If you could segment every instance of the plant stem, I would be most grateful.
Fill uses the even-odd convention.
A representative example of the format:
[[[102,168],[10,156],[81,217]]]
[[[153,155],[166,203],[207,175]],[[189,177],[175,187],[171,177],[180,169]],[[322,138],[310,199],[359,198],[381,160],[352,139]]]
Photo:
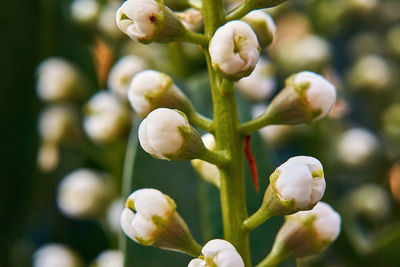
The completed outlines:
[[[253,230],[266,221],[273,216],[269,213],[269,212],[268,208],[263,206],[262,204],[261,208],[256,211],[256,212],[243,222],[243,226],[247,231],[251,231]]]
[[[264,260],[255,266],[256,267],[272,267],[276,266],[281,262],[284,260],[282,259],[284,258],[280,257],[279,253],[275,253],[272,251]]]
[[[260,129],[269,125],[275,124],[274,123],[275,119],[268,110],[260,116],[252,120],[242,124],[239,127],[239,132],[243,135],[249,135]]]
[[[183,34],[182,40],[186,42],[199,45],[204,48],[206,48],[208,45],[208,38],[204,35],[203,34],[187,30],[184,35]]]
[[[236,8],[229,12],[226,17],[227,21],[236,20],[241,18],[251,11],[252,9],[251,5],[249,0],[246,0],[240,5]]]
[[[213,126],[212,121],[208,118],[198,113],[193,109],[193,111],[187,114],[189,121],[194,125],[208,132],[212,133],[213,131]]]

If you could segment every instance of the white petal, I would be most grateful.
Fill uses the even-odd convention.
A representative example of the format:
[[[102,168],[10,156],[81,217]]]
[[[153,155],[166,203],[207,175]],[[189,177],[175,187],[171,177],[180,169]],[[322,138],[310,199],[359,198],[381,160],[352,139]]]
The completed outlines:
[[[205,267],[207,266],[205,261],[200,259],[194,259],[190,261],[187,267]]]

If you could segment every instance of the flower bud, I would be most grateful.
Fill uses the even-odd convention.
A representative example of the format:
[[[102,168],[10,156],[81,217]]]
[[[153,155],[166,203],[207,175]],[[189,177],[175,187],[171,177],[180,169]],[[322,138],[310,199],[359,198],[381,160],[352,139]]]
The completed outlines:
[[[124,207],[124,203],[122,199],[116,199],[111,202],[107,209],[107,215],[106,213],[107,224],[111,230],[115,233],[119,233],[121,229],[120,228],[120,215]]]
[[[121,58],[117,61],[110,71],[107,82],[109,88],[111,92],[120,97],[124,99],[126,98],[130,84],[133,78],[137,73],[146,69],[146,63],[140,58],[136,56],[132,55],[128,55]]]
[[[106,176],[89,169],[79,169],[67,175],[61,182],[58,189],[57,202],[59,209],[66,215],[73,218],[87,218],[97,216],[105,210],[113,193],[113,186],[110,187],[110,182]]]
[[[183,24],[186,28],[187,29],[191,31],[198,31],[202,28],[203,22],[203,17],[201,11],[198,10],[193,8],[191,8],[181,12],[176,12],[177,15],[181,20]]]
[[[361,128],[352,128],[343,132],[339,137],[337,145],[337,154],[340,160],[350,166],[356,167],[364,165],[370,161],[377,152],[379,147],[379,144],[376,136],[369,131],[365,129]]]
[[[39,118],[38,129],[41,139],[48,143],[56,144],[65,141],[70,141],[77,138],[81,134],[80,127],[80,121],[79,114],[76,109],[71,106],[65,105],[53,105],[55,106],[46,107],[41,113]]]
[[[273,99],[266,112],[271,120],[273,124],[295,124],[307,122],[314,122],[326,116],[336,101],[336,88],[322,76],[308,71],[304,71],[293,75],[286,80],[284,89]]]
[[[124,258],[122,252],[118,250],[106,250],[102,252],[96,257],[96,258],[90,265],[90,267],[123,267],[124,265]]]
[[[233,245],[226,241],[221,239],[215,239],[206,243],[202,249],[202,256],[196,259],[193,259],[188,265],[188,267],[205,267],[209,266],[218,267],[245,267],[244,263],[241,257]]]
[[[37,164],[40,169],[41,170],[45,172],[50,172],[52,171],[58,166],[59,162],[59,150],[57,145],[51,142],[44,142],[40,147],[38,152],[37,159]]]
[[[73,0],[70,7],[71,15],[72,19],[79,24],[88,25],[95,23],[96,20],[98,16],[100,10],[100,6],[98,2],[95,0]]]
[[[153,41],[163,43],[175,41],[184,33],[185,29],[183,25],[175,13],[165,6],[163,0],[126,0],[118,10],[116,16],[117,24],[121,31],[128,35],[132,40],[141,42],[146,44]]]
[[[259,43],[262,49],[272,43],[276,35],[276,26],[271,16],[267,12],[260,10],[256,10],[249,13],[241,19],[243,21],[249,24],[252,28],[256,34]]]
[[[128,93],[128,98],[132,107],[141,117],[145,117],[152,111],[158,108],[175,108],[187,113],[191,112],[192,106],[190,102],[183,93],[173,82],[172,78],[165,74],[152,70],[146,70],[137,74],[133,79],[130,85]]]
[[[387,218],[390,213],[391,207],[391,201],[389,193],[382,187],[378,185],[374,184],[365,184],[353,191],[350,196],[350,200],[352,211],[365,217],[374,222],[379,222]]]
[[[213,184],[219,188],[220,184],[220,173],[218,167],[213,164],[207,162],[199,159],[195,159],[190,162],[195,170],[200,176],[202,178],[206,181]],[[206,134],[202,136],[202,140],[206,148],[212,151],[216,150],[216,144],[215,139],[213,135],[209,133]]]
[[[117,1],[112,1],[112,2],[104,4],[100,13],[98,21],[98,28],[101,33],[110,38],[115,40],[119,40],[124,36],[125,36],[119,29],[116,22],[115,15],[120,5],[121,4]]]
[[[237,82],[237,86],[240,92],[244,95],[246,99],[256,102],[263,101],[265,100],[273,94],[276,88],[276,79],[273,74],[273,70],[272,64],[268,61],[261,58],[256,65],[254,71],[247,77],[242,78]]]
[[[272,250],[266,261],[271,260],[276,263],[287,259],[304,257],[321,252],[325,248],[336,239],[339,234],[341,221],[340,215],[327,204],[323,202],[319,202],[312,210],[298,212],[292,215],[286,216],[285,222],[276,236]]]
[[[94,141],[100,143],[105,143],[114,141],[124,136],[128,133],[132,119],[132,115],[128,108],[118,98],[107,92],[102,91],[95,94],[85,106],[84,113],[85,113],[84,124],[84,129],[88,136]]]
[[[263,203],[258,211],[248,219],[244,223],[247,228],[253,229],[272,216],[292,214],[301,210],[308,210],[313,208],[323,196],[326,185],[323,172],[322,164],[316,158],[304,156],[299,156],[291,158],[276,169],[270,176],[270,183],[264,195]]]
[[[166,249],[186,252],[192,255],[198,255],[200,248],[198,244],[194,241],[186,224],[176,211],[176,204],[170,197],[155,189],[141,189],[134,192],[128,197],[125,207],[122,212],[120,220],[122,229],[126,235],[139,244],[146,246],[150,245]]]
[[[305,35],[299,38],[288,38],[281,41],[276,47],[276,62],[285,73],[290,73],[301,71],[306,69],[307,70],[318,72],[322,70],[328,63],[331,57],[331,49],[327,41],[318,36],[312,35]]]
[[[259,51],[260,49],[256,35],[252,29],[247,23],[240,21],[231,21],[217,29],[209,44],[209,51],[213,68],[229,79],[236,80],[249,75],[252,72],[256,65],[259,57]]]
[[[391,67],[385,59],[379,56],[373,55],[366,55],[359,59],[352,68],[348,74],[350,86],[356,90],[365,90],[373,92],[377,92],[389,89],[392,81],[392,76]]]
[[[185,115],[180,111],[163,108],[159,108],[151,112],[142,122],[139,127],[139,140],[142,147],[146,152],[157,158],[169,160],[184,160],[196,158],[205,153],[206,149],[197,131],[191,127]]]
[[[37,72],[38,78],[36,87],[39,98],[44,101],[53,101],[76,100],[86,97],[88,90],[86,81],[76,66],[66,60],[61,58],[53,57],[42,61],[38,67]]]
[[[33,267],[55,267],[53,266],[62,267],[83,267],[84,265],[82,260],[76,253],[76,252],[69,248],[64,245],[55,243],[49,243],[39,248],[33,255]]]

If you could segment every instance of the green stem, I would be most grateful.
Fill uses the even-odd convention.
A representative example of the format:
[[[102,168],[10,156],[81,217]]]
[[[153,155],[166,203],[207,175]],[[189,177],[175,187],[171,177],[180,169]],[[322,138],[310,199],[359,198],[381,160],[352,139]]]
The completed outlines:
[[[236,8],[231,11],[227,14],[226,19],[227,21],[236,20],[240,19],[241,18],[251,11],[253,9],[250,2],[251,2],[250,0],[246,0],[240,5]]]
[[[203,48],[207,48],[208,46],[208,42],[209,42],[208,38],[204,35],[203,34],[187,30],[182,37],[182,41],[190,43],[199,45]]]
[[[214,122],[215,128],[214,132],[218,150],[226,153],[230,161],[225,165],[220,167],[220,175],[221,179],[220,192],[224,233],[224,238],[233,244],[243,258],[246,266],[251,266],[249,243],[249,232],[242,228],[242,224],[247,216],[246,198],[245,191],[243,138],[237,130],[239,123],[235,98],[233,90],[226,90],[222,95],[222,90],[218,86],[216,80],[216,73],[212,68],[209,55],[206,52],[207,63],[210,73],[213,104]]]
[[[274,251],[272,251],[265,259],[255,266],[256,267],[272,267],[276,266],[284,260],[284,257],[282,256],[278,253],[274,253]]]
[[[202,7],[203,12],[204,22],[205,35],[210,39],[216,30],[218,28],[225,23],[224,8],[224,4],[222,0],[203,0]]]
[[[208,118],[198,113],[193,109],[193,111],[187,114],[189,121],[194,125],[208,132],[213,132],[213,126],[212,121]]]
[[[229,159],[228,159],[226,154],[222,152],[216,152],[206,149],[205,153],[198,158],[220,167],[227,165],[229,163]]]
[[[274,120],[274,116],[271,116],[271,113],[267,111],[260,116],[252,120],[247,122],[240,125],[238,129],[239,131],[242,135],[249,135],[266,126],[274,124],[275,118]]]
[[[256,211],[256,212],[243,222],[243,226],[247,231],[251,231],[253,230],[266,221],[274,215],[270,214],[269,209],[263,205]]]

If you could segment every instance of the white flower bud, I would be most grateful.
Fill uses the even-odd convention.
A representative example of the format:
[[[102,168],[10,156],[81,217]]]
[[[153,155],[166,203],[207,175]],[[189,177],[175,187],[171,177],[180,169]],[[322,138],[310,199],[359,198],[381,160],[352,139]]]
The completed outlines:
[[[101,252],[91,264],[90,267],[123,267],[124,265],[124,258],[122,252],[118,250],[106,250],[102,252]]]
[[[39,118],[38,129],[40,137],[46,142],[56,144],[62,141],[72,140],[80,135],[80,121],[79,114],[76,109],[71,106],[65,105],[55,105],[46,108],[41,113]]]
[[[183,160],[196,158],[206,150],[198,134],[190,125],[185,115],[178,111],[164,108],[160,108],[151,112],[142,122],[139,127],[139,140],[142,147],[146,152],[157,158],[169,160]]]
[[[361,166],[367,163],[377,152],[379,147],[379,143],[375,135],[369,131],[365,129],[361,128],[352,128],[343,132],[339,137],[337,145],[337,153],[340,160],[350,166]]]
[[[367,217],[370,220],[376,222],[382,221],[384,219],[390,214],[391,208],[391,201],[389,193],[382,187],[378,185],[374,184],[365,184],[353,191],[350,196],[351,205],[354,212]]]
[[[215,239],[210,241],[205,244],[202,250],[203,257],[201,260],[200,258],[194,259],[188,264],[188,267],[206,267],[210,266],[221,267],[245,267],[244,263],[241,257],[233,245],[226,241],[221,239]]]
[[[176,40],[182,35],[185,29],[178,17],[167,7],[164,4],[162,0],[126,0],[118,10],[116,16],[117,24],[121,31],[128,35],[132,40],[139,41],[143,43],[149,43],[153,41],[164,43]]]
[[[312,255],[320,252],[335,240],[339,234],[340,230],[341,219],[340,215],[327,204],[320,201],[312,210],[298,212],[292,215],[286,216],[285,222],[276,236],[272,250],[267,260],[271,260],[276,264],[282,261],[293,258],[298,258]],[[273,260],[275,257],[276,261]]]
[[[276,26],[274,22],[272,17],[266,12],[261,10],[256,10],[249,13],[241,19],[243,21],[249,24],[252,28],[256,34],[259,43],[262,48],[267,46],[272,43],[276,35]]]
[[[207,162],[199,159],[195,159],[190,162],[196,171],[204,180],[213,184],[218,187],[220,186],[220,173],[218,167],[213,164]],[[215,139],[213,135],[209,133],[206,134],[202,136],[202,140],[206,148],[212,151],[216,150],[216,144]]]
[[[248,100],[256,102],[265,100],[273,94],[276,88],[276,79],[274,75],[273,76],[272,66],[270,62],[262,58],[260,58],[253,72],[247,77],[240,79],[237,83],[238,89]]]
[[[201,11],[198,10],[193,8],[190,8],[182,12],[176,12],[177,16],[180,18],[183,24],[188,30],[193,31],[198,31],[202,28],[203,22],[203,17]]]
[[[120,232],[120,215],[124,207],[124,202],[121,200],[123,199],[117,199],[113,201],[112,201],[108,208],[107,209],[107,223],[109,227],[113,232],[118,233]]]
[[[79,256],[72,250],[64,245],[55,243],[51,243],[43,246],[37,249],[33,255],[33,267],[55,267],[53,266],[62,267],[82,267],[84,266],[83,262]]]
[[[217,29],[209,44],[209,51],[213,67],[222,74],[231,79],[239,79],[250,74],[256,66],[259,56],[259,51],[260,49],[256,35],[250,26],[244,22],[240,21],[231,21]]]
[[[273,99],[266,112],[274,124],[294,124],[308,122],[313,122],[326,116],[336,102],[336,88],[322,76],[312,72],[304,71],[289,77],[286,81],[286,87]]]
[[[95,0],[74,0],[71,4],[70,8],[72,19],[78,23],[83,24],[93,24],[96,20],[100,10],[100,6],[98,2]]]
[[[79,169],[67,175],[61,182],[58,189],[57,202],[59,209],[66,215],[73,218],[84,218],[93,217],[103,212],[109,203],[110,197],[113,193],[113,187],[110,187],[110,182],[108,178],[94,171],[87,169]]]
[[[124,34],[119,29],[116,22],[115,15],[120,5],[117,1],[113,1],[104,5],[103,5],[98,21],[98,28],[101,33],[110,38],[117,40],[121,39]]]
[[[331,58],[331,49],[328,42],[320,37],[313,35],[306,35],[297,39],[288,38],[277,45],[276,58],[277,62],[286,73],[291,73],[303,70],[320,71]]]
[[[59,150],[57,145],[51,142],[44,142],[40,147],[38,152],[37,159],[37,164],[40,169],[45,172],[49,172],[52,171],[58,166],[59,162]]]
[[[84,130],[93,141],[101,143],[112,142],[125,135],[129,130],[132,118],[132,114],[126,105],[119,99],[115,96],[107,92],[102,91],[95,94],[85,106]]]
[[[132,79],[137,73],[146,69],[146,63],[140,58],[136,56],[132,55],[128,55],[121,58],[116,62],[110,71],[107,82],[109,88],[111,92],[122,98],[126,98],[130,84],[131,84]]]
[[[155,189],[141,189],[132,193],[128,198],[124,209],[121,214],[120,220],[122,229],[126,235],[139,244],[147,246],[151,245],[160,248],[185,252],[191,255],[197,255],[200,251],[200,247],[193,239],[185,223],[176,211],[176,204],[170,197]]]
[[[146,70],[137,74],[133,79],[130,85],[128,93],[128,98],[132,107],[140,116],[145,117],[152,111],[158,108],[173,108],[178,109],[184,112],[191,112],[192,107],[190,102],[178,87],[174,84],[172,79],[168,75],[152,70]]]
[[[38,79],[37,80],[37,93],[40,99],[44,101],[57,101],[81,99],[87,95],[87,85],[85,80],[76,66],[66,60],[61,58],[53,57],[54,58],[49,58],[40,63],[37,70]]]
[[[324,193],[326,185],[323,173],[322,164],[316,158],[304,156],[291,157],[287,162],[286,162],[277,168],[277,176],[275,181],[275,185],[278,195],[285,201],[294,200],[296,209],[300,210],[304,209],[308,209],[314,206],[322,197]]]
[[[383,58],[379,56],[373,55],[366,55],[356,61],[355,65],[354,65],[349,74],[350,84],[354,89],[362,90],[366,90],[378,92],[382,90],[389,89],[392,78],[391,68],[387,61]]]

